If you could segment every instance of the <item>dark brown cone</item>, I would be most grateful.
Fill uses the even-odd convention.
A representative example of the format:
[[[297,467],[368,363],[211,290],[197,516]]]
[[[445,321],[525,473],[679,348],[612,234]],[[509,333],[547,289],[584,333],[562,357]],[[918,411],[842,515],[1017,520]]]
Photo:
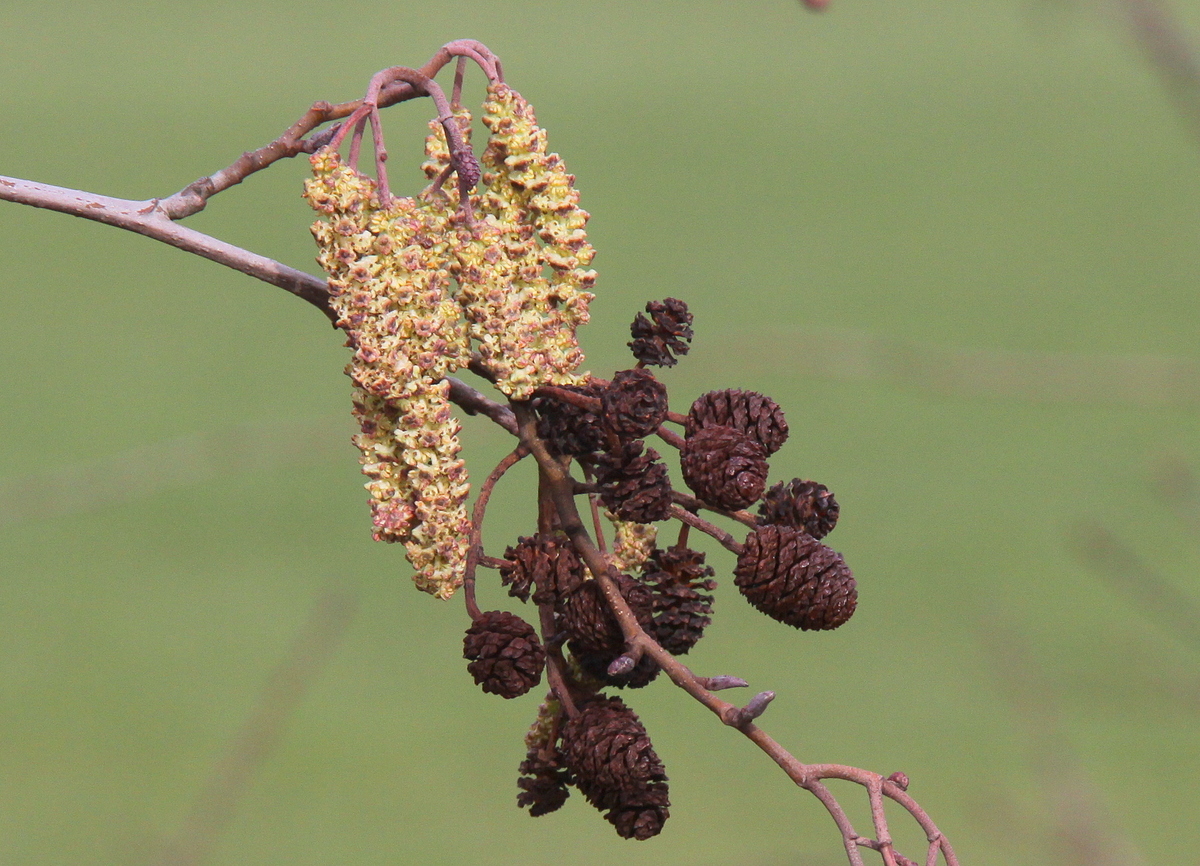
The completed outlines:
[[[592,454],[603,449],[606,437],[598,415],[564,401],[543,394],[534,397],[531,403],[538,415],[538,434],[546,443],[550,451],[556,455],[578,457]],[[603,390],[600,386],[589,384],[585,386],[560,386],[565,390],[598,399]]]
[[[686,439],[681,454],[681,464],[684,481],[704,502],[717,508],[732,511],[743,509],[757,501],[763,494],[769,469],[764,448],[755,440],[731,428],[723,426],[702,427]]]
[[[674,655],[686,654],[701,639],[704,630],[711,622],[713,596],[700,590],[712,591],[716,586],[713,568],[704,565],[705,553],[684,548],[657,548],[644,566],[643,582],[654,591],[654,636],[663,648]]]
[[[690,438],[701,428],[716,426],[730,427],[751,437],[764,447],[768,456],[776,452],[788,437],[788,427],[781,408],[771,399],[757,392],[730,389],[709,392],[701,396],[693,403],[685,423],[686,435]]]
[[[628,344],[635,357],[643,364],[670,367],[678,363],[674,355],[688,354],[693,333],[691,326],[693,318],[685,302],[672,298],[659,302],[648,302],[645,312],[651,314],[649,319],[641,313],[637,314],[631,326],[632,341]]]
[[[779,482],[767,491],[759,508],[759,513],[764,523],[787,525],[804,530],[817,539],[822,538],[834,529],[841,509],[832,493],[823,484],[797,478],[787,483]]]
[[[604,426],[623,441],[642,438],[656,431],[666,418],[669,409],[666,389],[650,371],[641,368],[616,372],[610,384],[601,394],[602,414],[601,419]]]
[[[509,586],[509,594],[523,601],[527,601],[532,587],[534,603],[553,603],[560,593],[570,592],[584,581],[583,568],[570,542],[562,536],[539,534],[532,537],[520,537],[516,547],[507,547],[505,554],[506,564],[500,567],[502,583]]]
[[[579,713],[563,726],[562,749],[566,764],[574,778],[576,786],[592,805],[602,811],[623,838],[646,839],[658,834],[669,815],[669,794],[665,770],[637,716],[619,698],[598,696],[582,706]]]
[[[601,455],[596,462],[597,480],[602,501],[619,519],[639,523],[650,523],[666,519],[670,516],[671,488],[666,466],[660,462],[658,453],[653,449],[644,449],[643,441],[633,440]]]
[[[836,628],[848,620],[856,608],[857,592],[855,579],[841,556],[800,529],[781,525],[764,525],[749,533],[735,569],[735,583],[754,607],[776,620],[803,630],[822,630]]]
[[[637,688],[645,686],[657,676],[660,668],[648,657],[643,657],[633,671],[622,676],[608,676],[607,667],[626,650],[626,642],[619,624],[610,611],[598,582],[591,580],[583,583],[575,592],[561,598],[556,608],[557,624],[568,636],[570,650],[588,674],[610,685]],[[653,635],[654,596],[648,587],[627,575],[617,574],[616,581],[618,589],[643,629]]]
[[[518,807],[528,808],[531,816],[535,817],[555,811],[563,805],[569,795],[568,785],[572,780],[569,772],[564,765],[563,754],[556,747],[550,755],[544,755],[537,745],[529,748],[526,758],[519,767],[518,787],[520,791],[517,797]]]
[[[595,580],[586,580],[574,591],[560,598],[556,607],[557,623],[570,639],[572,651],[608,656],[607,664],[625,651],[625,639],[618,622],[610,611],[600,586]],[[653,595],[650,589],[628,575],[616,574],[617,588],[633,612],[639,624],[650,632],[653,628]]]
[[[484,691],[509,699],[525,694],[539,682],[545,661],[545,652],[533,627],[517,616],[505,611],[484,612],[468,629],[464,639],[464,658],[472,660],[467,669]]]

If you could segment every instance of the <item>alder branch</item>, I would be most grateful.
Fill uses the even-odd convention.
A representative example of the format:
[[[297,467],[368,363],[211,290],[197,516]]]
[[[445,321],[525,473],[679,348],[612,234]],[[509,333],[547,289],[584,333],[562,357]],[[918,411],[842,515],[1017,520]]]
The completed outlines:
[[[455,377],[445,377],[450,386],[449,399],[470,415],[482,414],[488,417],[501,427],[514,436],[518,433],[517,423],[511,408],[490,399],[480,392]]]
[[[491,488],[506,469],[528,452],[533,454],[539,467],[539,531],[560,525],[596,582],[625,639],[626,653],[613,663],[630,668],[647,654],[670,679],[729,726],[736,728],[776,762],[794,782],[820,799],[838,826],[851,866],[862,866],[861,847],[878,852],[887,866],[912,863],[894,851],[883,803],[889,797],[908,811],[926,833],[930,866],[942,856],[948,866],[958,866],[953,849],[929,817],[893,777],[839,764],[802,764],[755,724],[775,695],[762,691],[742,707],[723,701],[713,691],[746,684],[732,676],[698,678],[643,629],[618,589],[616,569],[589,535],[573,499],[580,486],[569,470],[569,461],[555,459],[537,433],[537,418],[527,401],[504,407],[459,380],[448,377],[450,399],[470,414],[483,414],[517,437],[521,444],[492,472],[476,505],[476,528],[481,522]],[[0,199],[83,217],[145,235],[280,287],[316,306],[336,325],[338,317],[331,307],[328,285],[323,280],[179,225],[177,221],[202,209],[210,197],[281,159],[338,143],[352,130],[352,154],[370,121],[374,133],[380,197],[389,200],[378,108],[420,95],[434,97],[464,197],[478,168],[472,152],[458,139],[450,104],[431,78],[455,57],[475,60],[492,83],[503,82],[501,62],[479,43],[464,40],[447,44],[420,70],[392,67],[376,75],[364,99],[339,105],[317,102],[276,141],[244,155],[227,168],[199,180],[166,199],[125,200],[0,176]],[[822,782],[828,778],[855,782],[868,792],[875,837],[859,835],[837,799]],[[685,525],[705,532],[736,553],[742,549],[736,538],[695,515],[702,503],[689,497],[678,497],[671,514]],[[578,715],[568,685],[567,669],[558,644],[548,641],[547,680],[569,715]],[[496,564],[481,553],[477,529],[471,540],[467,605],[473,618],[479,614],[472,592],[475,566]],[[554,610],[546,603],[540,606],[542,633],[549,638],[554,628]],[[545,389],[571,402],[597,405],[598,401],[556,389]],[[679,435],[660,426],[658,435],[677,448],[684,442]],[[477,359],[468,368],[495,384],[496,377]],[[307,139],[303,137],[326,121],[345,118],[344,122]],[[718,512],[752,526],[757,522],[745,512]],[[461,90],[461,62],[453,93],[455,103]],[[670,414],[669,421],[679,424],[684,417]]]
[[[137,233],[215,262],[283,289],[317,307],[332,321],[336,318],[328,303],[328,287],[326,281],[273,260],[176,223],[159,208],[157,200],[136,201],[117,198],[15,178],[0,176],[0,199],[81,217]]]
[[[169,219],[156,205],[155,200],[136,201],[111,197],[0,175],[0,199],[85,218],[143,235],[215,262],[283,289],[319,309],[334,324],[338,317],[329,304],[328,284],[323,280],[274,260],[189,228]],[[517,430],[512,411],[456,378],[446,377],[450,384],[450,399],[470,415],[483,414],[515,436]]]
[[[350,116],[363,107],[364,99],[334,105],[324,101],[317,102],[278,138],[256,150],[244,153],[230,165],[198,180],[166,198],[140,201],[121,199],[0,175],[0,200],[66,213],[132,231],[218,263],[281,288],[319,308],[332,322],[337,318],[328,304],[328,287],[325,281],[273,260],[180,225],[176,221],[203,210],[209,198],[283,158],[316,151],[338,132],[337,126],[305,141],[304,136],[325,122]],[[455,40],[441,47],[428,62],[417,70],[413,81],[395,80],[375,93],[375,106],[384,107],[435,91],[422,85],[420,79],[429,80],[454,58],[467,56],[480,66],[491,83],[504,81],[500,61],[485,45],[473,40]]]

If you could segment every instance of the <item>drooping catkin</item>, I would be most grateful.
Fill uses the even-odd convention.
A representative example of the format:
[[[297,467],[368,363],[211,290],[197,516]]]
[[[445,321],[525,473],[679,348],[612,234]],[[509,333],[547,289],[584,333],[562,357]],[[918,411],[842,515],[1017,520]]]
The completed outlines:
[[[373,180],[342,164],[337,154],[321,150],[311,158],[315,177],[307,182],[305,195],[322,217],[311,228],[320,249],[318,261],[329,275],[331,305],[354,353],[346,371],[354,383],[354,411],[362,432],[355,437],[370,497],[376,539],[404,543],[419,588],[445,599],[460,586],[470,524],[466,508],[469,485],[458,438],[459,426],[451,410],[445,376],[467,363],[471,348],[459,306],[452,296],[446,239],[451,210],[446,200],[402,198],[383,208]]]
[[[538,126],[532,107],[515,91],[503,84],[489,86],[483,121],[492,134],[482,159],[486,189],[478,198],[476,221],[459,245],[461,300],[482,360],[498,375],[497,387],[511,398],[526,399],[541,384],[580,385],[587,379],[577,372],[583,361],[575,330],[587,322],[596,272],[586,269],[594,254],[584,227],[589,215],[578,206],[579,196],[560,156],[546,151],[546,131]]]

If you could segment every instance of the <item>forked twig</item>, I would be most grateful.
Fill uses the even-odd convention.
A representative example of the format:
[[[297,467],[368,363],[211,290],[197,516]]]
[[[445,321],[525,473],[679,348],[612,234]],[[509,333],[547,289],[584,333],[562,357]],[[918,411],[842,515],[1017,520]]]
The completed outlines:
[[[253,151],[245,153],[230,165],[208,176],[199,179],[178,192],[161,200],[159,207],[170,219],[180,219],[202,210],[210,198],[281,159],[314,152],[326,144],[340,129],[334,127],[306,140],[305,136],[324,123],[349,117],[361,107],[362,99],[336,104],[321,100],[315,103],[277,139]],[[474,60],[484,72],[490,84],[504,82],[500,60],[483,44],[474,40],[456,40],[443,45],[426,64],[415,70],[430,80],[453,59],[463,57]],[[377,100],[378,107],[383,108],[423,95],[412,83],[398,79],[382,89]]]
[[[332,137],[345,134],[349,122],[305,141],[304,136],[328,121],[352,117],[364,107],[362,99],[335,105],[324,101],[316,102],[277,139],[253,151],[247,152],[227,167],[195,181],[180,191],[161,199],[127,200],[0,175],[0,199],[82,217],[143,235],[226,266],[286,290],[321,310],[333,322],[337,318],[329,307],[326,281],[181,225],[176,222],[203,209],[210,198],[281,159],[312,152],[329,143]],[[476,61],[492,84],[504,81],[499,59],[483,44],[473,40],[458,40],[448,43],[412,75],[392,78],[375,93],[376,109],[429,93],[433,76],[454,58],[465,57]],[[442,120],[452,147],[452,156],[457,160],[462,184],[479,169],[455,122]],[[440,97],[439,120],[452,115],[443,93]]]

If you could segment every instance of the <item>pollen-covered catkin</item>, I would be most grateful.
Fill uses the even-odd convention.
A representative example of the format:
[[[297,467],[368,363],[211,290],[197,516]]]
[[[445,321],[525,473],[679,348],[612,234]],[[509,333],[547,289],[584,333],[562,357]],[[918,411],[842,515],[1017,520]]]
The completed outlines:
[[[630,572],[639,570],[651,555],[654,550],[657,537],[657,529],[655,525],[622,520],[611,511],[606,509],[605,516],[612,524],[614,535],[610,560],[619,571]]]
[[[584,228],[589,215],[578,206],[578,194],[559,154],[546,152],[546,131],[538,126],[532,107],[515,91],[501,83],[490,86],[482,120],[492,133],[482,159],[487,190],[478,197],[475,224],[462,227],[456,249],[459,297],[482,360],[497,376],[497,387],[508,396],[526,400],[540,384],[578,385],[587,379],[577,372],[583,361],[575,330],[588,321],[595,273],[587,268],[594,254]]]
[[[362,431],[354,439],[368,483],[376,540],[404,542],[418,588],[440,597],[449,597],[461,583],[470,524],[465,505],[469,489],[465,467],[459,456],[458,423],[452,413],[445,376],[467,363],[471,349],[459,306],[452,296],[445,238],[453,211],[444,199],[422,203],[408,197],[397,200],[383,208],[373,180],[342,164],[337,154],[322,150],[312,156],[314,177],[306,183],[305,196],[322,217],[311,228],[320,249],[318,261],[328,273],[332,307],[354,353],[346,371],[355,385],[354,410]]]

